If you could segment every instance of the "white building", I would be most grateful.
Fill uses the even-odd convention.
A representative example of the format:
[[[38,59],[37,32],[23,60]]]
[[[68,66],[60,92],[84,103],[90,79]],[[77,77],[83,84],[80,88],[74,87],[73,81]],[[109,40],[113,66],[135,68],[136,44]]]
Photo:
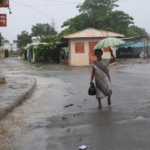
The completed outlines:
[[[40,37],[32,37],[31,40],[32,38],[32,43],[39,43],[39,41]]]
[[[17,45],[17,43],[4,43],[4,47],[8,48],[8,50],[17,51],[18,50]]]

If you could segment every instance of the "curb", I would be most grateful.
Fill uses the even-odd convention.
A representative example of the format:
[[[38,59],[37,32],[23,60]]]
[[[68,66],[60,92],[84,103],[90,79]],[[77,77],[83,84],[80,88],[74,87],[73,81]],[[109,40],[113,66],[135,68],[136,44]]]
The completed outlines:
[[[13,103],[8,107],[7,107],[0,111],[0,120],[1,120],[10,113],[13,109],[22,104],[25,100],[31,96],[36,86],[36,79],[34,79],[34,80],[31,85],[31,86],[28,91],[28,92],[25,93],[20,96],[16,99],[14,103]]]

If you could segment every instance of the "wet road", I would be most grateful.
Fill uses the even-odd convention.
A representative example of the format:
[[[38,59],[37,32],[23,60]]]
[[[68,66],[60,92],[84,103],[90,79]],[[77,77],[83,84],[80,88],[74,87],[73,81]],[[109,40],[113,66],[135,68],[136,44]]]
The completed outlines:
[[[22,69],[23,70],[28,68],[30,67],[26,66],[20,61],[16,58],[6,58],[4,59],[0,59],[0,71],[13,71]]]
[[[89,89],[90,74],[90,70],[54,71],[18,70],[20,71],[6,71],[6,76],[25,77],[32,77],[37,78],[37,86],[32,96],[0,122],[1,123],[0,134],[0,149],[27,150],[77,150],[79,146],[86,144],[89,150],[97,150],[101,149],[106,150],[149,150],[150,145],[149,140],[150,142],[150,96],[149,92],[150,84],[149,80],[150,78],[150,64],[141,64],[139,65],[130,65],[125,68],[117,68],[110,69],[113,87],[112,106],[107,106],[107,99],[102,100],[103,107],[102,111],[97,109],[97,102],[95,98],[87,95],[88,87]],[[65,108],[64,105],[73,104],[72,107]],[[62,117],[68,118],[62,121]]]

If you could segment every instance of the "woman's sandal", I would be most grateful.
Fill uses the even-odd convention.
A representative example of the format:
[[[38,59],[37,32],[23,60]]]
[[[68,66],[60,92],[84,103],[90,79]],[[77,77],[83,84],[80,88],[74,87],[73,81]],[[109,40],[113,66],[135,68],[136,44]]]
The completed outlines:
[[[100,109],[102,108],[102,105],[98,105],[100,106],[96,108]]]
[[[111,105],[111,100],[108,100],[108,105]]]

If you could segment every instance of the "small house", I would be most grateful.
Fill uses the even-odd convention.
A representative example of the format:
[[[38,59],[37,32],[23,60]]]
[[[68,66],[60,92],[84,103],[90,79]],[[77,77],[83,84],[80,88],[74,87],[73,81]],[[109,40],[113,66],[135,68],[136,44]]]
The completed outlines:
[[[92,28],[89,28],[82,31],[62,37],[61,39],[61,43],[58,43],[57,46],[59,46],[61,50],[63,46],[64,47],[68,46],[68,60],[67,60],[70,66],[87,66],[93,63],[94,60],[96,60],[96,58],[94,54],[94,48],[98,42],[108,37],[124,37],[124,35],[122,34],[110,32],[108,31],[100,30]],[[104,50],[103,48],[104,55],[103,53],[103,58],[110,58],[110,55],[109,48],[105,48]],[[116,56],[116,47],[111,47],[115,56]],[[61,60],[60,61],[61,63]]]

